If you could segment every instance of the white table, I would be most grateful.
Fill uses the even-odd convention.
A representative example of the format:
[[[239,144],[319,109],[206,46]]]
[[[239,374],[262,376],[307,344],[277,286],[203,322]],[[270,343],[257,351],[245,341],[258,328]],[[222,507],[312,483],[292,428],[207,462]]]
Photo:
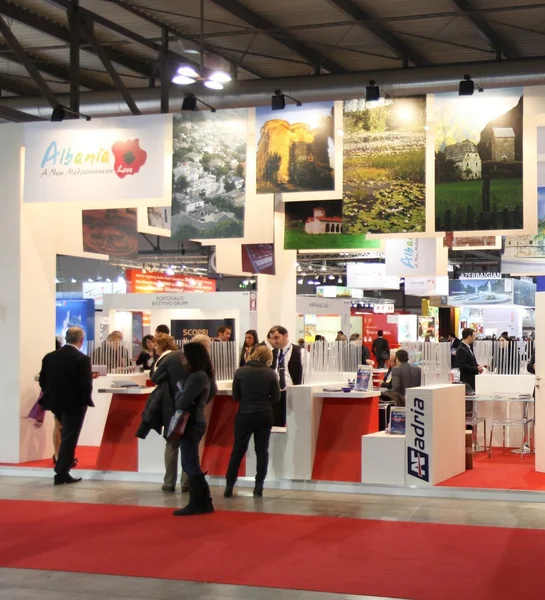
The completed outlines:
[[[405,466],[406,446],[406,435],[392,435],[382,431],[362,436],[362,467],[361,482],[368,484],[406,485],[406,470]]]

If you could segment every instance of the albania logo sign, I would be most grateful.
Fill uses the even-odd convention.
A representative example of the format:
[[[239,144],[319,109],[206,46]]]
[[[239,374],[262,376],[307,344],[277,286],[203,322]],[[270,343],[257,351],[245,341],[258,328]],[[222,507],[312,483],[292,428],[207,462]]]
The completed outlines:
[[[146,163],[147,157],[147,152],[140,147],[140,139],[128,140],[124,142],[118,141],[112,146],[112,150],[115,160],[114,171],[117,176],[122,179],[129,175],[133,175],[139,173],[141,167]]]

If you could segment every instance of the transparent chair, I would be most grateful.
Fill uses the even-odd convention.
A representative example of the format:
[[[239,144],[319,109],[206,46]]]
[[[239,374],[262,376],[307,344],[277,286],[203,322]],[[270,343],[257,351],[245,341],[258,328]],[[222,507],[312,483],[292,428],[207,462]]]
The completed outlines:
[[[466,415],[465,424],[466,426],[470,425],[472,428],[472,442],[473,454],[481,450],[478,443],[478,425],[483,424],[483,447],[482,451],[486,452],[487,448],[487,431],[486,418],[478,416],[478,402],[470,398],[466,398]]]
[[[499,399],[494,402],[493,417],[490,434],[489,445],[489,458],[491,457],[493,433],[495,427],[502,427],[503,433],[503,441],[502,448],[505,453],[506,432],[506,428],[511,427],[522,427],[522,439],[520,449],[512,451],[521,454],[521,461],[525,454],[532,453],[532,443],[531,430],[535,424],[535,419],[529,417],[529,405],[534,402],[532,397],[520,397],[518,398],[507,398],[503,400]],[[521,404],[521,417],[511,417],[512,404]]]

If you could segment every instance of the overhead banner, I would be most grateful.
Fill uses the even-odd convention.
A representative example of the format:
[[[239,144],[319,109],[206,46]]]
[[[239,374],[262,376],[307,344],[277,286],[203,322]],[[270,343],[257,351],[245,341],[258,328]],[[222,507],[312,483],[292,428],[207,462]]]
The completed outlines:
[[[409,295],[425,297],[426,296],[444,296],[448,295],[449,289],[449,279],[446,277],[409,277],[405,278],[405,294]]]
[[[170,293],[193,292],[197,293],[216,292],[216,281],[205,277],[186,275],[167,275],[163,273],[153,272],[144,272],[138,269],[126,269],[126,276],[128,293],[148,294],[161,292]]]
[[[99,203],[142,199],[170,201],[170,186],[172,133],[171,118],[167,115],[144,116],[86,120],[70,120],[59,123],[42,122],[25,124],[25,147],[24,202],[57,202]]]
[[[354,263],[348,262],[347,267],[347,286],[351,288],[359,288],[365,290],[378,290],[385,289],[398,290],[400,285],[399,277],[386,275],[384,264],[362,263]]]
[[[391,276],[405,277],[422,276],[435,276],[437,271],[437,242],[435,238],[402,238],[398,239],[389,239],[385,241],[386,257],[386,275]]]

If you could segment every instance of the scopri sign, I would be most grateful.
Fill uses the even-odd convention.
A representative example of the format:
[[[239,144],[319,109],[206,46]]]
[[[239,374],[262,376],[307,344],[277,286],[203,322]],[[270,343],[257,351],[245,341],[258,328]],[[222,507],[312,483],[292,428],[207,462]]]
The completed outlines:
[[[134,200],[163,200],[170,199],[170,184],[172,124],[168,114],[93,120],[89,122],[82,120],[70,120],[59,123],[31,123],[25,125],[25,163],[24,202],[83,202],[87,203]]]
[[[408,277],[415,276],[435,276],[436,272],[436,255],[437,243],[435,238],[407,238],[405,239],[388,239],[385,244],[386,254],[386,274],[390,276]]]

